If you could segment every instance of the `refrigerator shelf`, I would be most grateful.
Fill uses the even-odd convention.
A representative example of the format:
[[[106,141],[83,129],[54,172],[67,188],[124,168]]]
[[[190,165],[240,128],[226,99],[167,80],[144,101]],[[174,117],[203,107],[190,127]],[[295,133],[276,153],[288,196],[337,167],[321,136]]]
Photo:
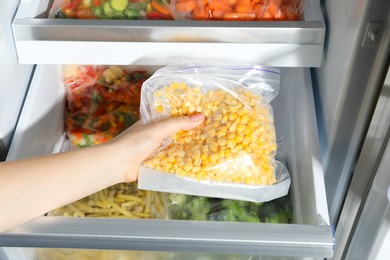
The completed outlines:
[[[165,65],[180,62],[189,59],[223,59],[240,62],[261,63],[262,65],[288,67],[317,67],[321,66],[325,29],[325,25],[318,0],[306,0],[304,10],[305,16],[304,21],[255,21],[251,22],[197,21],[164,21],[142,20],[88,20],[66,19],[48,19],[40,17],[46,16],[49,6],[49,0],[34,1],[22,0],[13,22],[15,43],[20,63],[43,64],[102,64]]]
[[[320,160],[318,136],[310,74],[310,70],[301,68],[281,68],[281,86],[279,94],[271,103],[274,112],[277,137],[283,140],[279,157],[289,169],[292,180],[290,194],[292,201],[294,224],[240,223],[220,222],[160,220],[106,219],[55,217],[40,217],[0,235],[0,246],[37,247],[66,247],[167,251],[209,252],[220,253],[242,253],[246,254],[327,257],[332,257],[334,244],[332,230],[329,221],[322,166]],[[61,83],[60,67],[56,65],[38,65],[36,69],[8,155],[7,160],[13,160],[26,157],[53,153],[61,151],[64,140],[64,97],[65,91]]]

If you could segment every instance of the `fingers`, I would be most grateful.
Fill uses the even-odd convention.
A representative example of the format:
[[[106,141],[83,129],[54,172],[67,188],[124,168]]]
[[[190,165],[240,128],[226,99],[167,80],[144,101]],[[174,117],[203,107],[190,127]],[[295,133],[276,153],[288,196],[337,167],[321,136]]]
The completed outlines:
[[[148,132],[153,135],[161,139],[164,139],[176,133],[181,130],[189,130],[194,128],[202,124],[203,123],[205,118],[203,114],[199,113],[189,116],[185,116],[174,118],[168,119],[164,121],[153,124],[148,127]]]

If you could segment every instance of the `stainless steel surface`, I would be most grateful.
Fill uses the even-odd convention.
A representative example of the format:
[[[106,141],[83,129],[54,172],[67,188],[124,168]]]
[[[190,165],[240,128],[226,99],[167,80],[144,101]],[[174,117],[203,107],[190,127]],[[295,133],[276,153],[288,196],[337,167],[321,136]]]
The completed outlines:
[[[379,22],[369,22],[367,25],[367,27],[364,39],[363,40],[362,46],[365,47],[376,47],[379,42],[383,32],[383,23]]]
[[[389,172],[390,166],[390,143],[387,138],[387,146],[385,143],[385,150],[377,168],[376,174],[361,212],[354,232],[348,247],[345,253],[345,259],[376,259],[369,256],[374,257],[377,253],[373,247],[375,243],[380,241],[385,238],[387,232],[390,232],[389,225],[389,218],[390,204],[387,196],[387,192],[390,186],[390,176]],[[388,107],[387,115],[390,116],[390,107]],[[390,134],[390,128],[388,128],[388,134]],[[382,226],[385,230],[380,230]],[[388,248],[388,244],[384,246]]]
[[[312,256],[331,257],[333,252],[333,241],[328,236],[331,231],[329,226],[318,226],[240,223],[222,222],[188,221],[156,220],[93,219],[69,218],[46,217],[37,219],[22,227],[0,236],[0,246],[45,247],[57,247],[109,249],[117,249],[190,252],[213,252],[229,254],[231,253],[292,256]]]
[[[386,0],[374,1],[347,0],[345,1],[331,0],[324,2],[326,15],[325,19],[328,33],[325,41],[324,52],[325,61],[322,67],[315,70],[315,85],[317,116],[319,124],[322,159],[325,175],[325,180],[331,223],[336,224],[350,181],[358,153],[377,99],[380,88],[380,82],[389,52],[390,41],[389,34],[389,24],[390,2]],[[384,23],[383,32],[377,43],[376,47],[361,47],[365,36],[367,24],[373,21]]]
[[[89,41],[98,42],[102,41],[113,42],[188,42],[211,43],[272,43],[317,44],[322,45],[324,37],[324,25],[322,21],[273,22],[234,22],[212,21],[159,21],[147,20],[94,20],[56,19],[16,18],[13,23],[16,41]]]
[[[378,166],[379,162],[384,165],[387,158],[382,156],[387,141],[389,137],[390,121],[390,71],[388,71],[387,77],[380,94],[376,108],[360,154],[347,196],[345,200],[344,204],[336,230],[335,236],[337,241],[335,251],[335,259],[340,259],[344,253],[350,241],[362,211],[363,205],[369,203],[365,200],[373,180],[379,172]],[[380,215],[381,209],[371,213]],[[365,232],[371,232],[374,230],[365,230]],[[372,202],[375,206],[378,202]],[[361,247],[365,244],[361,242]],[[388,173],[389,167],[386,168]],[[388,162],[390,157],[387,157]],[[362,259],[367,259],[363,257]]]
[[[44,19],[36,17],[43,11],[41,7],[47,5],[46,0],[34,1],[21,0],[20,9],[17,13],[13,23],[15,42],[18,53],[18,58],[20,63],[57,64],[82,63],[150,65],[162,65],[180,62],[184,59],[205,58],[224,58],[234,60],[238,59],[275,66],[296,67],[319,67],[321,62],[325,30],[323,19],[318,0],[305,1],[305,21],[271,22],[254,21],[250,22],[204,21],[180,21],[104,20]],[[60,55],[66,50],[71,50],[73,55]],[[98,53],[109,53],[111,57],[99,56]],[[195,50],[197,55],[192,55]]]
[[[231,253],[248,252],[268,255],[331,256],[333,249],[332,229],[329,223],[322,167],[320,159],[316,120],[310,74],[308,69],[297,68],[281,69],[281,86],[278,96],[271,104],[274,109],[275,123],[279,143],[278,158],[286,163],[292,177],[291,191],[294,213],[294,224],[275,225],[271,224],[247,225],[246,224],[205,222],[200,223],[188,221],[183,222],[150,220],[120,220],[104,219],[100,220],[42,217],[0,236],[0,245],[29,246],[44,247],[48,245],[61,247],[122,248],[145,250],[172,250]],[[63,106],[57,102],[63,99],[63,90],[59,82],[59,67],[54,65],[37,66],[37,68],[16,133],[7,160],[12,160],[36,154],[46,154],[59,151],[56,146],[63,134],[63,129],[57,129],[63,125],[63,109],[56,109]],[[47,129],[46,124],[52,126]]]

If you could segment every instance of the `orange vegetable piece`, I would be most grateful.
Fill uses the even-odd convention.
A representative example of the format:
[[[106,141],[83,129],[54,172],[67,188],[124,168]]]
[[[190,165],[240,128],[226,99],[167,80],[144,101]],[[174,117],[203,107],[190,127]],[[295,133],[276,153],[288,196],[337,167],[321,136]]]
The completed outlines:
[[[227,0],[210,0],[208,6],[210,9],[211,10],[217,10],[221,11],[230,12],[232,11],[232,9]]]
[[[189,12],[193,11],[196,7],[197,5],[197,1],[195,0],[188,0],[184,1],[178,1],[178,3],[176,5],[176,10],[180,12]]]
[[[255,5],[254,8],[253,15],[256,17],[261,17],[261,16],[265,9],[264,5],[263,5],[259,3]]]
[[[93,6],[98,7],[102,4],[102,0],[93,0],[92,3]]]
[[[276,18],[282,4],[282,0],[271,0],[267,6],[267,10],[270,15],[275,18]]]
[[[268,11],[264,10],[259,16],[258,15],[256,20],[270,21],[274,20],[274,18]]]
[[[252,13],[227,13],[223,16],[223,20],[232,21],[250,21],[254,18]]]
[[[195,9],[194,9],[192,13],[193,19],[198,20],[206,20],[210,19],[211,15],[211,10],[206,7],[198,5]]]
[[[237,3],[235,7],[235,11],[239,13],[252,13],[254,9],[254,1],[250,0],[237,0]]]
[[[213,10],[212,13],[212,19],[215,20],[222,20],[226,12],[227,11],[221,10]]]
[[[228,0],[228,2],[230,6],[234,6],[237,2],[237,0]]]
[[[168,7],[160,4],[155,1],[152,0],[151,3],[152,8],[158,12],[165,15],[170,16],[170,11]]]
[[[78,19],[94,19],[96,18],[92,10],[90,9],[80,8],[82,9],[78,8],[76,11],[76,15]]]

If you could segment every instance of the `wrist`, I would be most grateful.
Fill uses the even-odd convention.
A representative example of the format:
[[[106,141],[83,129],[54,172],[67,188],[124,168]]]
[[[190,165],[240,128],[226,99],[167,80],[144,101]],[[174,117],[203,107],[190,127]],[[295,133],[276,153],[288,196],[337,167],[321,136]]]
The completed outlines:
[[[122,152],[131,149],[131,144],[126,147],[119,147],[123,144],[120,142],[111,141],[106,143],[99,145],[106,155],[105,160],[108,165],[107,166],[108,171],[106,174],[113,178],[114,184],[126,182],[132,182],[137,180],[139,164],[132,161],[132,157],[131,152]]]

